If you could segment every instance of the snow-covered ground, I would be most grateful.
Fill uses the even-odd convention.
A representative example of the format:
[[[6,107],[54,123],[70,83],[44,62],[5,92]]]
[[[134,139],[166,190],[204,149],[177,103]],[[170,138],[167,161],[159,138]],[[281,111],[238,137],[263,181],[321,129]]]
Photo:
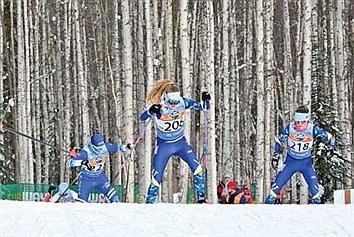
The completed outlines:
[[[287,237],[291,236],[298,237],[344,237],[349,236],[354,237],[354,205],[244,205],[178,204],[165,204],[161,203],[152,205],[119,203],[118,204],[70,203],[61,204],[37,202],[7,201],[0,201],[0,237],[7,237],[120,237],[129,237],[133,236],[144,237],[230,237],[250,237],[258,236]]]

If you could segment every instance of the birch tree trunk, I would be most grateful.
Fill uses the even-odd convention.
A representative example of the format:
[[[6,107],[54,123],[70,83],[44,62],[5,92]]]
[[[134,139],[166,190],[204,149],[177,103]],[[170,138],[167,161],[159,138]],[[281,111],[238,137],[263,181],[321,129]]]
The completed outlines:
[[[64,27],[63,31],[64,43],[64,60],[63,65],[64,63],[63,82],[67,92],[64,98],[65,110],[63,111],[64,121],[66,128],[64,131],[64,136],[65,142],[63,143],[67,146],[72,144],[71,140],[71,136],[73,127],[71,123],[71,116],[73,112],[70,108],[72,108],[72,101],[70,97],[72,93],[71,77],[70,70],[70,60],[71,46],[70,41],[72,33],[71,32],[72,28],[71,23],[71,0],[65,0],[64,5],[64,18],[63,23]],[[64,175],[64,180],[68,180],[69,176],[69,170],[67,170]],[[73,141],[74,145],[79,145],[74,143]]]
[[[33,137],[40,137],[40,120],[41,114],[40,85],[39,81],[40,75],[40,59],[39,44],[40,34],[39,29],[40,31],[39,25],[40,5],[38,1],[36,1],[34,9],[35,9],[33,31],[33,36],[34,40],[33,45],[33,74],[35,79],[33,83],[33,90],[34,90],[32,99],[33,103],[32,105],[33,109]],[[36,178],[36,183],[41,183],[43,174],[42,167],[42,157],[40,152],[36,152],[36,168],[35,172]],[[39,143],[34,143],[34,151],[40,151],[41,148]]]
[[[258,203],[262,203],[264,196],[264,143],[265,145],[264,136],[264,125],[265,121],[264,119],[265,115],[264,86],[264,62],[263,49],[264,51],[263,43],[264,39],[263,26],[263,13],[264,15],[263,6],[263,0],[257,0],[256,3],[256,34],[256,66],[257,88],[257,126],[256,149],[255,155],[256,159],[256,172],[257,194],[256,198]]]
[[[82,140],[85,141],[89,138],[90,134],[89,112],[88,101],[88,88],[87,81],[84,76],[84,71],[83,56],[82,47],[81,43],[83,38],[81,37],[80,14],[79,4],[79,0],[74,0],[75,23],[75,33],[76,49],[77,65],[77,69],[78,87],[80,92],[79,97],[82,111],[82,130],[81,134],[83,134]]]
[[[151,22],[150,4],[150,0],[145,0],[144,3],[145,17],[146,39],[146,90],[145,94],[153,88],[154,71],[153,66],[153,45],[152,34],[153,32]],[[139,184],[141,188],[142,197],[141,201],[144,202],[146,197],[147,189],[151,181],[151,162],[153,154],[152,133],[151,125],[146,129],[145,133],[144,148],[145,146],[144,153],[142,162],[144,168],[143,177]],[[139,129],[143,129],[141,125]]]
[[[133,82],[132,53],[133,47],[132,49],[131,28],[130,10],[129,1],[122,1],[122,20],[123,24],[122,27],[123,33],[123,69],[124,87],[123,102],[124,100],[125,128],[125,141],[133,141],[133,120],[134,122],[133,113]],[[129,162],[128,168],[128,172],[127,183],[128,190],[126,190],[127,195],[126,200],[128,202],[133,202],[134,194],[134,166],[132,162]]]
[[[61,58],[62,58],[62,42],[61,40],[56,43],[56,49],[55,68],[58,73],[56,79],[59,86],[57,87],[58,93],[57,92],[58,115],[59,117],[57,125],[58,125],[58,131],[56,140],[59,147],[70,147],[68,146],[64,146],[64,125],[63,121],[64,107],[64,94],[65,96],[64,90],[65,86],[64,82],[65,78],[63,76],[63,67]],[[56,37],[59,39],[62,39],[61,14],[62,16],[61,5],[62,4],[56,3],[56,13],[57,11],[56,20]],[[65,158],[67,154],[65,154],[61,151],[57,151],[59,152],[59,169],[60,167],[59,174],[59,179],[62,183],[65,180],[66,162]]]
[[[189,52],[190,44],[189,46],[188,21],[188,0],[180,0],[180,42],[182,74],[183,88],[183,92],[184,96],[189,97],[192,95],[191,86],[190,69]],[[187,198],[188,176],[189,173],[187,164],[181,160],[180,165],[180,189],[182,194],[181,201],[182,203],[186,203]],[[190,140],[191,122],[191,117],[189,112],[185,115],[184,122],[185,136],[188,142]]]
[[[222,63],[223,97],[223,104],[224,104],[222,120],[223,120],[224,126],[222,133],[223,135],[223,165],[225,168],[225,174],[229,175],[233,174],[233,158],[231,154],[231,147],[232,149],[231,142],[230,133],[231,127],[230,112],[231,114],[230,105],[230,88],[229,65],[229,33],[228,35],[229,29],[228,27],[229,23],[228,4],[229,0],[222,0],[222,40],[223,38],[222,45]],[[233,176],[230,178],[235,179]]]
[[[122,114],[121,109],[122,111],[122,94],[120,88],[122,83],[120,73],[120,40],[119,33],[121,29],[119,27],[119,20],[120,20],[118,0],[113,0],[113,35],[112,39],[113,51],[113,64],[112,68],[113,72],[112,79],[112,94],[114,99],[115,119],[115,123],[118,137],[122,140],[122,135],[121,131],[123,130],[122,126],[122,122],[120,118]],[[117,162],[113,163],[112,172],[114,174],[122,173],[122,166],[121,168],[122,156],[118,155]],[[120,184],[122,183],[121,179],[122,175],[118,175],[115,180],[112,180],[113,183]]]
[[[50,134],[49,127],[50,127],[49,122],[49,116],[48,111],[49,113],[48,105],[49,101],[48,97],[49,93],[45,90],[48,88],[48,76],[49,78],[48,71],[48,64],[44,63],[48,60],[47,56],[48,50],[48,28],[47,30],[48,24],[48,16],[46,10],[46,0],[41,0],[41,13],[43,20],[41,26],[42,31],[41,34],[42,39],[41,43],[40,62],[44,64],[41,68],[40,72],[43,77],[40,81],[41,95],[46,99],[41,101],[41,112],[42,110],[41,116],[42,120],[41,129],[43,140],[48,141],[49,139],[49,132]],[[50,161],[50,151],[48,146],[43,146],[44,152],[44,182],[49,184],[49,179],[50,171],[49,173]]]
[[[208,25],[209,23],[208,32],[209,32],[208,37],[209,50],[207,59],[208,71],[208,77],[206,86],[211,93],[212,98],[211,103],[211,107],[209,112],[208,127],[208,131],[209,135],[208,139],[209,143],[208,145],[209,149],[208,158],[208,168],[207,166],[208,174],[207,178],[208,182],[208,197],[211,203],[217,203],[218,198],[216,192],[217,188],[216,149],[216,131],[215,104],[216,99],[215,88],[215,66],[214,61],[215,55],[214,46],[215,42],[214,35],[214,15],[213,0],[210,0],[207,2],[208,6]]]
[[[31,17],[29,16],[28,9],[31,9],[31,3],[27,3],[27,0],[24,0],[23,4],[24,4],[23,10],[24,12],[24,26],[25,46],[25,50],[26,84],[26,115],[32,115],[31,108],[31,81],[30,60],[31,56],[30,47],[30,29],[29,22],[31,22]],[[27,138],[27,149],[28,155],[27,160],[28,165],[27,175],[28,173],[27,183],[34,183],[34,161],[32,145],[32,141]],[[29,116],[26,120],[26,134],[32,134],[32,116]]]
[[[265,3],[266,10],[265,19],[265,23],[266,28],[265,32],[265,43],[266,47],[265,52],[265,68],[266,73],[265,88],[265,124],[264,131],[265,129],[265,136],[264,159],[265,162],[264,167],[264,172],[265,192],[267,192],[271,182],[270,178],[270,174],[271,166],[270,168],[271,144],[271,138],[275,135],[270,132],[275,130],[271,126],[271,120],[272,122],[271,116],[273,96],[273,90],[274,76],[273,69],[274,65],[273,58],[274,51],[273,46],[273,21],[274,15],[273,0],[266,0]]]
[[[303,89],[303,104],[307,105],[311,112],[311,57],[312,53],[311,24],[311,20],[312,0],[305,0],[304,12],[304,16],[303,20],[304,24],[303,39],[304,39],[303,44],[303,80],[304,84]],[[300,204],[308,204],[308,186],[303,176],[301,176],[300,195]]]
[[[349,108],[347,100],[348,96],[348,86],[346,82],[345,75],[345,55],[343,38],[344,30],[343,22],[344,0],[338,0],[336,6],[336,60],[336,75],[338,90],[338,95],[339,117],[341,126],[341,130],[344,132],[343,137],[343,156],[352,162],[351,153],[350,155],[351,145],[350,129],[349,124],[350,124],[349,117]],[[350,178],[345,181],[350,186],[352,180]],[[351,168],[348,168],[348,177],[351,177]]]
[[[17,62],[17,78],[18,82],[17,89],[17,115],[18,119],[17,126],[19,132],[25,133],[27,132],[26,123],[26,116],[27,118],[26,109],[26,73],[25,62],[24,39],[24,32],[22,6],[22,0],[17,0],[17,53],[18,57]],[[17,145],[19,149],[17,149],[17,167],[19,167],[19,176],[16,181],[20,183],[25,183],[27,180],[27,166],[26,168],[27,160],[27,139],[22,136],[18,136],[17,139],[18,143]]]
[[[0,47],[0,108],[4,108],[4,100],[5,100],[4,96],[3,69],[4,56],[3,47]],[[0,0],[0,46],[4,45],[3,44],[4,33],[3,29],[4,21],[4,0]],[[0,144],[4,144],[4,138],[3,133],[0,133]],[[5,157],[3,153],[0,153],[0,161],[5,161]],[[1,116],[4,116],[5,112],[3,110]],[[3,122],[5,121],[0,121]]]

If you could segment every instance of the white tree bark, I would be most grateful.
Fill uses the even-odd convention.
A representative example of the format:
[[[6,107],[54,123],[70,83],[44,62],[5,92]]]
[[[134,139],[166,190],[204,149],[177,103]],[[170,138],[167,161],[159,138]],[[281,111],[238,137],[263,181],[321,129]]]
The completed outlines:
[[[207,59],[208,71],[207,87],[211,94],[212,98],[211,103],[211,107],[209,112],[208,129],[208,139],[209,143],[208,145],[209,149],[208,156],[208,168],[207,166],[208,174],[207,178],[208,182],[208,197],[211,203],[217,203],[217,192],[216,194],[217,186],[217,181],[216,158],[216,129],[215,122],[216,124],[215,113],[215,96],[216,98],[215,89],[215,66],[214,61],[215,55],[214,46],[215,42],[214,35],[215,35],[214,28],[214,15],[213,2],[214,1],[210,0],[207,2],[208,6],[208,17],[209,28],[208,38],[209,50]]]
[[[344,27],[343,22],[344,0],[338,0],[336,6],[336,53],[336,75],[338,90],[338,98],[339,114],[341,129],[343,132],[343,144],[344,146],[342,152],[344,157],[347,157],[348,160],[352,161],[352,154],[350,153],[351,147],[350,122],[349,116],[348,93],[348,84],[345,77],[345,56],[343,34],[345,34],[343,31]],[[351,167],[349,167],[348,172],[348,177],[351,177]],[[350,178],[346,180],[350,187],[352,179]]]
[[[72,4],[71,0],[65,0],[64,5],[64,18],[63,22],[64,26],[63,32],[64,42],[64,63],[63,61],[64,66],[63,81],[67,92],[64,98],[65,110],[63,111],[64,121],[65,126],[66,124],[66,128],[64,131],[64,140],[65,140],[64,144],[69,147],[71,145],[71,141],[70,136],[71,136],[73,127],[71,123],[71,118],[73,111],[68,108],[72,108],[72,102],[70,96],[72,89],[71,81],[70,64],[70,55],[72,47],[70,41],[72,33],[71,34],[72,29],[71,18],[70,16]],[[64,180],[68,180],[69,176],[69,170],[67,170],[64,175]],[[78,145],[80,144],[75,144]]]
[[[223,154],[222,152],[223,158],[223,165],[225,168],[225,174],[230,175],[234,180],[233,173],[234,175],[233,168],[233,158],[231,154],[232,145],[230,133],[231,127],[230,112],[231,114],[230,106],[230,102],[233,98],[230,98],[230,87],[229,64],[229,26],[229,15],[228,11],[229,5],[228,6],[229,0],[222,0],[222,40],[223,38],[222,45],[222,65],[221,65],[223,85],[223,105],[224,103],[223,109],[222,120],[224,124],[223,135]]]
[[[82,42],[80,21],[80,17],[79,0],[74,0],[75,23],[75,36],[76,48],[77,68],[78,88],[80,92],[79,95],[81,105],[80,107],[82,110],[82,130],[81,134],[83,134],[82,138],[84,142],[89,138],[90,134],[89,112],[88,97],[88,87],[86,78],[84,76],[84,70],[82,46]]]
[[[5,100],[4,96],[3,69],[4,56],[3,47],[0,47],[0,108],[4,108],[4,100]],[[4,1],[2,0],[0,0],[0,45],[3,45],[3,41],[4,33],[3,35],[4,13]],[[3,144],[4,142],[4,138],[3,133],[0,133],[0,144]],[[5,161],[5,157],[3,153],[0,153],[0,161]],[[1,116],[6,112],[4,110]]]
[[[306,0],[305,2],[304,11],[303,24],[304,22],[303,37],[303,76],[303,104],[307,105],[311,111],[311,60],[312,50],[311,35],[312,37],[311,30],[311,20],[312,0]],[[301,177],[300,194],[300,203],[303,204],[308,203],[308,186],[303,176]]]
[[[256,65],[257,87],[257,127],[256,150],[255,154],[256,158],[256,173],[255,177],[257,181],[257,203],[262,203],[264,196],[264,142],[264,122],[265,112],[264,89],[264,60],[263,49],[264,51],[263,43],[264,39],[263,16],[264,13],[263,8],[263,0],[257,0],[256,3],[256,41]]]
[[[130,8],[128,1],[122,1],[122,20],[123,24],[122,27],[123,33],[123,67],[124,89],[124,94],[123,94],[125,121],[124,128],[125,126],[124,132],[126,141],[133,141],[133,123],[134,119],[133,114],[133,79],[132,56],[132,52],[133,48],[132,46],[131,29]],[[134,199],[134,165],[132,161],[128,166],[128,182],[127,186],[128,186],[126,201],[131,203]]]
[[[271,118],[271,111],[273,111],[272,101],[274,101],[273,93],[274,75],[273,69],[274,67],[273,57],[274,53],[273,42],[273,21],[274,15],[273,0],[265,0],[266,8],[265,21],[266,25],[265,36],[265,43],[266,47],[265,52],[265,68],[266,73],[265,88],[265,104],[266,108],[265,113],[265,136],[264,159],[265,162],[264,167],[264,172],[265,192],[267,192],[271,182],[270,176],[271,172],[270,162],[272,153],[271,152],[271,141],[275,134],[271,132],[274,130],[270,122],[275,120]]]
[[[192,93],[191,88],[190,68],[189,53],[190,44],[189,46],[188,22],[188,0],[180,0],[180,40],[182,73],[183,89],[183,95],[187,97],[191,97]],[[180,189],[182,194],[181,201],[182,203],[186,203],[187,197],[187,193],[189,168],[185,162],[181,161],[180,170]],[[184,124],[185,134],[186,139],[190,142],[191,117],[189,111],[185,116]]]
[[[154,74],[153,63],[153,45],[152,34],[153,32],[151,23],[150,0],[145,0],[144,3],[145,14],[146,40],[146,86],[147,84],[146,90],[148,93],[153,87]],[[141,192],[144,196],[142,196],[143,201],[145,201],[145,195],[147,192],[147,188],[151,181],[151,162],[153,154],[153,148],[152,139],[153,135],[151,125],[145,130],[145,135],[144,146],[145,146],[143,159],[144,167],[144,178],[142,182],[140,182]],[[143,129],[141,125],[139,129]]]
[[[23,14],[22,9],[23,5],[21,0],[17,0],[17,53],[18,57],[17,62],[17,78],[18,82],[17,87],[17,114],[18,118],[17,123],[18,132],[27,133],[26,120],[27,115],[26,112],[26,75],[25,60],[24,41],[24,37]],[[18,135],[17,139],[18,143],[17,144],[18,149],[16,154],[18,163],[19,171],[19,176],[17,182],[23,183],[27,183],[27,138]]]

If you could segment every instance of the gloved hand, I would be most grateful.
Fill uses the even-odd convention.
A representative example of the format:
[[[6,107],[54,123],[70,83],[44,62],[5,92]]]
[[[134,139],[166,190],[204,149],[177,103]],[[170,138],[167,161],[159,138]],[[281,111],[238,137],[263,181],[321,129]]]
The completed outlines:
[[[73,147],[69,152],[69,156],[71,157],[75,157],[79,151],[79,148],[75,147]]]
[[[277,170],[278,168],[280,155],[278,153],[274,153],[271,161],[271,165],[273,169]]]
[[[85,166],[86,166],[89,171],[93,170],[94,167],[91,165],[90,164],[88,160],[84,160],[80,163]]]
[[[330,150],[335,150],[336,148],[336,139],[334,136],[329,140],[329,144]]]
[[[161,113],[161,108],[163,107],[159,104],[154,104],[150,106],[149,110],[148,110],[151,115],[156,114],[158,117]]]
[[[129,142],[128,144],[122,146],[122,151],[125,152],[128,150],[132,150],[133,147],[132,146]]]
[[[202,99],[203,103],[202,106],[203,110],[209,110],[210,108],[210,101],[211,97],[209,93],[210,92],[204,91],[202,93]]]
[[[206,101],[211,100],[211,96],[208,91],[203,91],[202,94],[202,101]]]

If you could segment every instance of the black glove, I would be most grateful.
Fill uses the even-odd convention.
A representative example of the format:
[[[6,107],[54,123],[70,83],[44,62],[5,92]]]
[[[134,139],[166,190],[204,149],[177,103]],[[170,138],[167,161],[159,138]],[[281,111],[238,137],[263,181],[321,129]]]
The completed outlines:
[[[275,153],[272,158],[271,163],[272,168],[276,170],[278,169],[280,155],[276,153]]]
[[[127,149],[130,150],[132,149],[132,146],[129,142],[126,146]]]
[[[52,192],[57,188],[52,184],[51,184],[48,189],[48,193],[52,195]]]
[[[208,91],[203,91],[202,94],[202,101],[206,101],[211,100],[211,96]]]
[[[85,166],[86,166],[89,171],[93,170],[94,167],[91,165],[90,164],[88,160],[84,160],[80,163]]]
[[[161,108],[163,107],[159,104],[154,104],[148,109],[150,110],[148,110],[151,115],[155,114],[159,115],[161,112]]]

